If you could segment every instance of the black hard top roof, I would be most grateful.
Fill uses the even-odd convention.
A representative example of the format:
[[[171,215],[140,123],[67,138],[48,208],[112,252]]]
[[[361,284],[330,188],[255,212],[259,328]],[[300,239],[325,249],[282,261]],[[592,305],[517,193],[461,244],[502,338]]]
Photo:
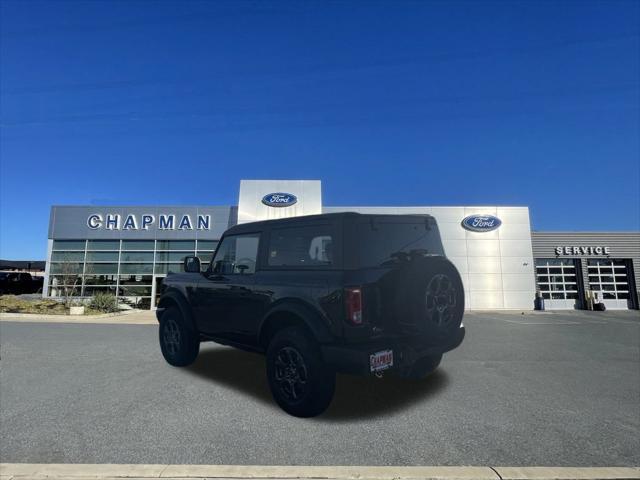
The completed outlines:
[[[264,228],[311,223],[322,221],[329,221],[350,218],[354,219],[371,217],[372,218],[398,219],[398,220],[409,217],[418,218],[434,218],[428,214],[388,214],[368,213],[346,212],[339,212],[337,213],[332,213],[312,215],[307,215],[270,220],[266,220],[240,224],[229,228],[224,235],[231,234],[247,233],[259,231]]]

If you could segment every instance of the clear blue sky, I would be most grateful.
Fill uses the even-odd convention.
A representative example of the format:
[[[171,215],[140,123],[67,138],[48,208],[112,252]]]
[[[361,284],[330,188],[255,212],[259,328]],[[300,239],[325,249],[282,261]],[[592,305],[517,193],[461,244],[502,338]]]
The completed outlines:
[[[448,205],[479,204],[529,205],[535,230],[638,230],[640,219],[640,1],[433,2],[187,2],[0,1],[1,104],[0,258],[44,259],[49,210],[51,204],[236,204],[240,178],[321,178],[325,205]]]

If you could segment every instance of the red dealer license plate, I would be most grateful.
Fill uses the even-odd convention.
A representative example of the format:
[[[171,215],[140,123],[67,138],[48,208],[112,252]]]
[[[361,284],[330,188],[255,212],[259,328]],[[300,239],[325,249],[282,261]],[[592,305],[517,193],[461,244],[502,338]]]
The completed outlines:
[[[393,350],[384,350],[370,355],[370,366],[371,372],[375,372],[384,370],[393,366]]]

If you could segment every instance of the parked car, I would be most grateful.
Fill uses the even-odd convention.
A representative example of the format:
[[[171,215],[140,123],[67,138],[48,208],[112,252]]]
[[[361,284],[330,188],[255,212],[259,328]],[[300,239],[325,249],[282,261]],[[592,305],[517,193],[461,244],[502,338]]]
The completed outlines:
[[[266,374],[274,400],[289,414],[304,417],[319,415],[329,406],[334,393],[336,372],[360,375],[381,375],[388,372],[407,378],[424,378],[438,367],[444,353],[457,347],[463,340],[464,291],[459,273],[445,256],[436,221],[429,215],[368,215],[352,213],[341,213],[297,217],[237,225],[225,232],[207,269],[202,274],[198,257],[187,257],[184,261],[185,273],[169,274],[164,281],[157,312],[160,347],[165,360],[173,366],[187,366],[196,360],[201,341],[210,341],[266,354]]]
[[[43,282],[41,277],[32,277],[29,273],[17,272],[0,272],[0,294],[11,294],[18,295],[23,294],[36,293],[39,289],[41,290]]]

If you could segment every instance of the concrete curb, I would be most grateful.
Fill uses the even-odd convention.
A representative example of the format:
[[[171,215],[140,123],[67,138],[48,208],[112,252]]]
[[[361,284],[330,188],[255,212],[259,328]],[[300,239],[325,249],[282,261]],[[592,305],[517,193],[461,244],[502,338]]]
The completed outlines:
[[[227,479],[286,479],[393,480],[400,479],[423,480],[595,480],[640,480],[640,468],[634,467],[502,467],[452,466],[437,467],[417,466],[381,466],[377,467],[361,466],[253,466],[231,465],[178,465],[110,464],[19,464],[1,463],[0,468],[0,477],[4,480],[12,480],[71,479],[75,480],[94,479],[149,479],[153,478],[172,479],[204,478]]]
[[[155,316],[155,312],[145,311],[128,310],[120,312],[104,314],[90,315],[50,315],[40,314],[10,313],[4,312],[0,313],[0,322],[50,323],[96,324],[158,324]]]

